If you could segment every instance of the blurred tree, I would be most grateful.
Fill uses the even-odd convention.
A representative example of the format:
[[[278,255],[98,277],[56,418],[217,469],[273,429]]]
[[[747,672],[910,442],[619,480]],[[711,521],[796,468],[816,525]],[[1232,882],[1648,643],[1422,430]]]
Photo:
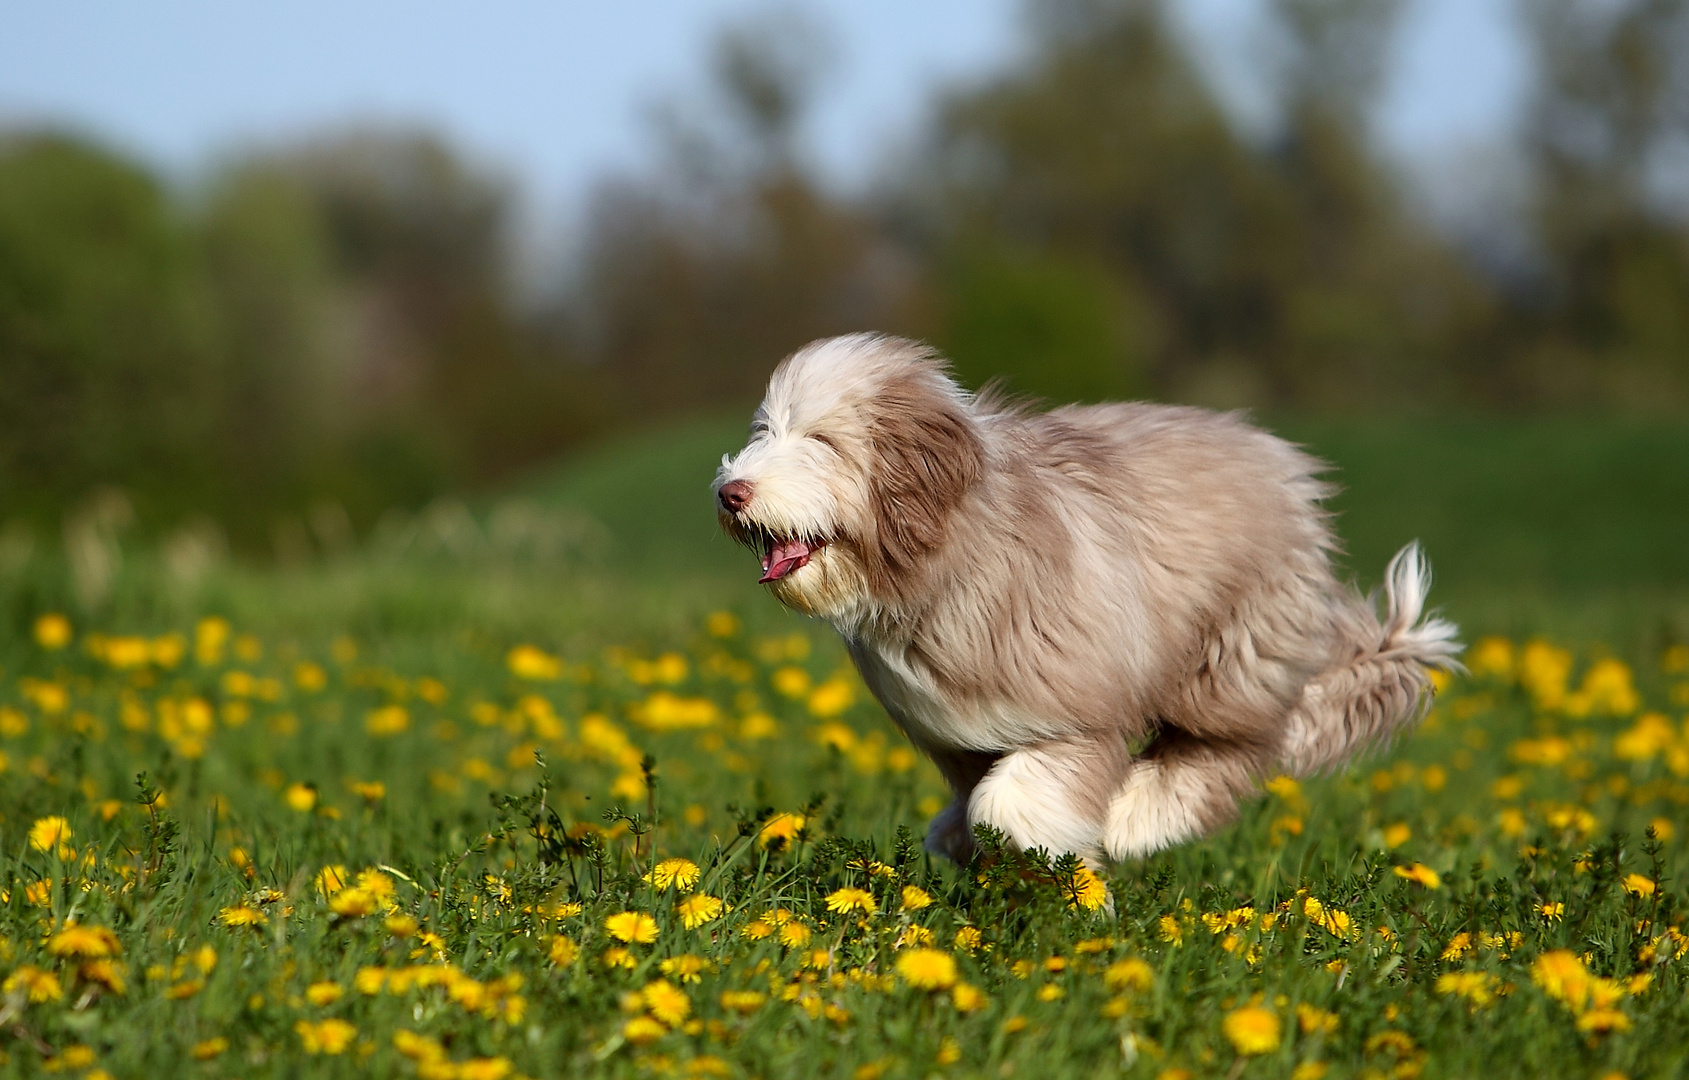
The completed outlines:
[[[774,9],[727,28],[717,40],[708,112],[687,114],[674,107],[659,116],[665,159],[648,180],[625,178],[602,185],[590,206],[578,291],[567,298],[588,351],[618,389],[624,415],[639,418],[728,402],[738,408],[756,399],[776,359],[814,337],[866,328],[920,333],[920,271],[888,239],[872,212],[831,196],[814,181],[801,157],[802,130],[825,65],[821,30],[791,9]]]
[[[945,226],[940,244],[964,264],[979,251],[1012,249],[1035,253],[1041,266],[1066,261],[1088,277],[1107,272],[1117,326],[1113,375],[1088,392],[1110,395],[1136,379],[1155,393],[1239,404],[1383,408],[1447,396],[1450,367],[1484,314],[1483,296],[1450,251],[1403,212],[1400,197],[1367,145],[1367,99],[1395,4],[1373,0],[1289,0],[1279,7],[1289,29],[1283,133],[1266,151],[1242,140],[1168,29],[1162,6],[1152,0],[1038,0],[1029,7],[1034,47],[1022,66],[980,88],[952,96],[941,113],[934,164]],[[974,306],[1013,307],[1022,301],[952,286],[949,334],[965,368],[974,368],[979,335],[960,329],[983,324]],[[1080,353],[1045,352],[1041,376],[1027,372],[1016,381],[1036,393],[1075,392],[1067,373],[1103,370]]]
[[[203,498],[218,465],[207,452],[216,422],[219,384],[213,303],[205,288],[193,234],[149,176],[106,153],[66,137],[24,135],[0,142],[0,476],[10,512],[54,513],[100,484],[119,483],[178,506]]]
[[[965,383],[977,387],[998,378],[1007,390],[1039,395],[1054,403],[1078,400],[1116,400],[1142,393],[1141,375],[1151,357],[1153,314],[1142,309],[1138,294],[1122,287],[1118,276],[1107,268],[1022,249],[970,250],[953,256],[955,268],[947,280],[949,311],[941,343]]]
[[[955,94],[942,104],[931,160],[939,246],[960,269],[980,252],[1021,251],[1024,259],[1046,269],[1066,260],[1113,278],[1107,291],[1120,296],[1112,371],[1105,374],[1092,362],[1046,352],[1047,378],[1027,370],[1011,387],[1041,395],[1076,390],[1059,369],[1088,367],[1100,376],[1081,396],[1100,396],[1142,380],[1162,393],[1199,357],[1253,347],[1262,290],[1251,249],[1273,245],[1276,194],[1270,176],[1235,136],[1208,90],[1169,39],[1158,5],[1145,2],[1043,0],[1028,7],[1034,45],[1025,64],[981,87]],[[945,340],[967,370],[985,370],[993,361],[973,353],[983,344],[970,328],[994,316],[973,308],[1018,307],[1037,301],[981,291],[964,272],[952,289]],[[1166,331],[1154,356],[1133,356],[1123,343],[1151,339],[1149,329],[1125,324],[1148,309],[1158,312]],[[1000,289],[1046,290],[1035,276],[996,280]]]
[[[324,224],[305,190],[284,173],[245,163],[215,178],[202,203],[200,227],[223,367],[216,432],[222,504],[226,512],[239,504],[245,515],[257,515],[278,501],[299,504],[315,495],[346,431],[344,374],[350,349],[342,295],[337,290]]]
[[[1513,392],[1548,404],[1598,403],[1650,411],[1689,408],[1689,235],[1682,192],[1689,191],[1689,0],[1543,0],[1527,8],[1538,59],[1538,83],[1527,132],[1538,182],[1538,231],[1546,269],[1544,288],[1518,315],[1518,333],[1535,336],[1536,349],[1522,352],[1511,369]]]
[[[1272,360],[1287,402],[1303,406],[1367,404],[1373,407],[1451,402],[1463,385],[1479,379],[1493,355],[1487,331],[1496,313],[1488,290],[1439,234],[1409,211],[1393,171],[1379,158],[1372,142],[1376,107],[1404,0],[1275,0],[1272,7],[1283,35],[1280,76],[1282,130],[1271,155],[1293,210],[1298,249],[1285,296],[1283,335]]]
[[[606,424],[602,389],[576,361],[566,338],[539,332],[515,305],[509,185],[469,167],[439,140],[423,135],[360,130],[278,154],[269,167],[293,178],[316,209],[333,269],[349,297],[352,341],[345,381],[352,456],[371,491],[396,493],[406,500],[424,499],[445,484],[479,482],[502,475],[589,437]]]

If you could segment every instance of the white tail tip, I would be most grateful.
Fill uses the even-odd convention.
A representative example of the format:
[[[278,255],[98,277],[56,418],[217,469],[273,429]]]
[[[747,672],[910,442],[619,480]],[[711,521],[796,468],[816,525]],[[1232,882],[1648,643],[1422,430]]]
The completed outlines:
[[[1423,618],[1425,601],[1431,585],[1431,571],[1418,542],[1413,541],[1399,551],[1388,564],[1385,575],[1386,608],[1383,628],[1385,649],[1402,649],[1410,651],[1425,665],[1445,668],[1458,667],[1455,658],[1462,649],[1457,640],[1458,626],[1439,617]]]

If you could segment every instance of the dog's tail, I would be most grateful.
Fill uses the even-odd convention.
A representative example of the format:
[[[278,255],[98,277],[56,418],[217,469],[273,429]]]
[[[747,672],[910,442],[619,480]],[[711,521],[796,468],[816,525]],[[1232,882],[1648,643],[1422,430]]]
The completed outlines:
[[[1416,541],[1403,549],[1388,564],[1385,581],[1385,612],[1381,621],[1376,614],[1376,602],[1355,606],[1349,635],[1354,651],[1348,662],[1330,668],[1309,681],[1290,720],[1284,755],[1284,766],[1295,775],[1303,775],[1338,765],[1355,753],[1382,742],[1419,720],[1428,708],[1432,691],[1431,670],[1458,670],[1458,627],[1440,617],[1421,617],[1430,583],[1430,570]]]

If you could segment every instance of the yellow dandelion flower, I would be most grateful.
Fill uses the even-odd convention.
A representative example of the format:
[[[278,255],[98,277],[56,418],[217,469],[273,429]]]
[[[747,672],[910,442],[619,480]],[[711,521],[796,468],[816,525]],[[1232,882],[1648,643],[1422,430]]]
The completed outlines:
[[[1591,1009],[1578,1018],[1576,1025],[1577,1031],[1590,1033],[1603,1034],[1615,1031],[1629,1031],[1632,1025],[1631,1020],[1623,1013],[1615,1009],[1607,1008]]]
[[[1531,969],[1532,979],[1547,995],[1565,1003],[1575,1011],[1582,1010],[1590,995],[1591,978],[1582,960],[1569,950],[1553,950],[1538,957]]]
[[[185,1001],[195,996],[203,989],[205,984],[203,980],[194,979],[173,984],[166,989],[165,994],[167,999],[175,1001]]]
[[[699,867],[693,861],[683,858],[670,858],[657,863],[642,879],[660,889],[666,889],[672,886],[680,891],[690,891],[699,881],[701,874]]]
[[[957,982],[952,989],[952,1003],[957,1010],[964,1013],[978,1011],[986,1007],[989,1002],[987,995],[980,989],[964,982]]]
[[[562,676],[562,663],[560,659],[531,644],[522,644],[511,649],[507,655],[506,662],[509,671],[518,678],[531,681],[555,681]]]
[[[53,1067],[72,1070],[86,1069],[96,1061],[96,1054],[92,1047],[82,1044],[67,1046],[47,1065],[48,1071],[58,1071]]]
[[[902,887],[900,899],[900,910],[915,911],[923,909],[933,904],[933,899],[930,894],[920,887],[912,885]]]
[[[911,925],[904,928],[894,946],[899,949],[912,946],[930,946],[934,940],[934,934],[929,928],[918,925]]]
[[[315,982],[306,988],[305,998],[313,1005],[321,1007],[331,1004],[339,1000],[344,995],[344,988],[337,983],[330,981]]]
[[[818,686],[808,694],[806,704],[809,712],[818,718],[828,718],[840,715],[852,706],[855,700],[855,690],[851,681],[845,676],[835,676]]]
[[[408,711],[402,706],[393,704],[370,711],[365,718],[366,731],[373,736],[386,737],[401,733],[409,727],[410,719]]]
[[[1487,1006],[1495,1000],[1499,991],[1499,982],[1493,974],[1482,972],[1448,972],[1438,977],[1434,988],[1439,994],[1458,996],[1472,1002],[1475,1006]]]
[[[622,912],[609,916],[605,921],[605,929],[614,939],[627,943],[647,944],[655,941],[659,931],[657,923],[647,914],[635,912]]]
[[[391,898],[396,890],[396,884],[391,876],[375,868],[367,868],[359,873],[355,883],[357,887],[369,892],[379,900],[385,901]]]
[[[1153,985],[1154,977],[1153,970],[1147,962],[1138,958],[1127,958],[1110,965],[1104,972],[1104,981],[1109,988],[1115,990],[1131,989],[1138,992],[1148,991]]]
[[[66,957],[101,958],[114,956],[121,953],[121,945],[113,931],[105,927],[84,926],[71,922],[49,939],[47,950],[55,956]]]
[[[623,1027],[623,1037],[629,1043],[635,1046],[644,1046],[664,1036],[667,1029],[658,1021],[647,1015],[632,1017]]]
[[[30,1003],[41,1003],[61,1000],[63,996],[62,984],[54,973],[31,965],[22,965],[0,984],[0,992],[9,995],[22,990]]]
[[[957,966],[953,956],[940,950],[927,948],[914,948],[903,951],[896,963],[897,973],[912,987],[923,990],[944,990],[953,987],[957,980]]]
[[[685,928],[692,929],[720,918],[725,906],[721,899],[707,894],[696,894],[683,899],[676,904],[675,911],[680,917]]]
[[[1625,891],[1640,897],[1645,897],[1653,895],[1657,887],[1656,882],[1642,874],[1632,873],[1625,877],[1622,884]]]
[[[69,841],[74,836],[73,831],[67,819],[60,816],[48,816],[36,820],[29,831],[29,842],[36,850],[44,852],[51,851]]]
[[[401,939],[413,936],[417,933],[420,927],[420,923],[414,916],[403,913],[394,913],[385,917],[383,921],[383,928],[389,933]]]
[[[1304,1002],[1296,1004],[1297,1023],[1304,1034],[1328,1034],[1334,1032],[1339,1024],[1339,1016],[1335,1013]]]
[[[63,648],[70,643],[73,636],[72,624],[64,615],[56,613],[48,613],[40,616],[35,620],[33,627],[33,635],[38,645],[45,650],[54,651]]]
[[[457,1080],[504,1080],[514,1072],[514,1064],[507,1058],[500,1056],[491,1058],[481,1057],[468,1059],[457,1066],[456,1073]],[[422,1075],[423,1070],[419,1069],[417,1074]]]
[[[553,936],[549,946],[548,955],[551,963],[560,967],[566,967],[574,963],[579,954],[579,946],[570,938],[563,935]]]
[[[1269,1053],[1277,1049],[1280,1043],[1280,1021],[1274,1012],[1259,1006],[1245,1006],[1228,1014],[1222,1022],[1222,1032],[1239,1054],[1249,1056]]]
[[[746,990],[744,991],[724,991],[719,998],[720,1004],[724,1011],[746,1014],[759,1010],[768,998],[764,993]]]
[[[218,918],[223,925],[231,927],[257,927],[267,924],[268,918],[263,912],[244,903],[240,903],[220,910]]]
[[[842,914],[854,911],[860,911],[867,915],[874,915],[878,910],[878,904],[872,894],[863,889],[855,887],[844,887],[828,895],[825,900],[829,911]]]
[[[351,1043],[356,1034],[356,1027],[345,1021],[332,1018],[313,1023],[303,1020],[296,1022],[294,1029],[300,1038],[304,1051],[309,1054],[337,1055],[344,1052]]]
[[[719,638],[732,638],[738,634],[742,626],[740,619],[731,612],[718,610],[710,613],[706,619],[706,630],[711,636]]]
[[[218,1036],[198,1043],[191,1049],[191,1056],[200,1061],[213,1059],[227,1051],[229,1047],[229,1041],[226,1037]]]
[[[682,982],[700,982],[702,973],[714,969],[709,961],[699,956],[689,953],[663,959],[658,966],[663,974],[671,976]]]
[[[353,781],[348,785],[350,790],[364,800],[366,804],[373,804],[382,800],[386,794],[386,788],[384,783],[380,781]]]
[[[329,907],[334,914],[346,918],[355,918],[367,916],[375,912],[380,905],[380,898],[373,892],[363,887],[347,887],[334,894],[329,900]]]
[[[965,926],[958,929],[954,936],[953,943],[956,948],[971,953],[976,952],[983,943],[983,933],[975,927]]]
[[[691,1012],[691,1002],[684,992],[666,980],[657,980],[647,984],[641,991],[640,995],[644,1005],[651,1015],[670,1028],[679,1027]]]
[[[300,782],[296,782],[288,787],[283,794],[284,800],[291,809],[301,813],[308,813],[316,807],[318,794],[314,786]]]
[[[1412,881],[1429,889],[1436,889],[1441,887],[1441,879],[1439,874],[1434,870],[1418,862],[1407,866],[1397,866],[1392,869],[1396,876]]]
[[[955,1064],[962,1058],[962,1051],[960,1045],[954,1037],[946,1036],[941,1041],[939,1049],[934,1057],[938,1064],[946,1066]]]
[[[805,827],[806,819],[803,815],[792,813],[782,813],[773,816],[766,821],[759,832],[758,841],[761,846],[780,850],[792,842]]]
[[[126,992],[127,968],[120,962],[109,959],[96,959],[82,963],[79,968],[79,974],[85,980],[103,985],[113,993],[121,995]]]
[[[808,945],[812,937],[812,930],[806,923],[793,919],[781,924],[778,931],[778,939],[781,945],[791,949],[800,949]]]
[[[1075,868],[1071,881],[1063,884],[1063,892],[1068,896],[1069,907],[1092,911],[1099,909],[1108,902],[1108,888],[1105,882],[1087,866],[1081,864]]]
[[[315,883],[317,890],[325,895],[331,895],[346,887],[349,881],[348,873],[345,867],[337,864],[323,867],[316,876]]]

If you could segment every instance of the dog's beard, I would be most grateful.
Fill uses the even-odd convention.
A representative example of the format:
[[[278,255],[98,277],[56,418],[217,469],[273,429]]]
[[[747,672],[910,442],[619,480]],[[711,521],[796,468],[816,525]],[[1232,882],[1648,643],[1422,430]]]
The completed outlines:
[[[859,601],[864,579],[847,540],[824,535],[788,535],[736,516],[722,515],[722,525],[729,535],[758,556],[761,573],[758,583],[768,585],[775,597],[787,606],[805,614],[829,618],[840,618]]]

